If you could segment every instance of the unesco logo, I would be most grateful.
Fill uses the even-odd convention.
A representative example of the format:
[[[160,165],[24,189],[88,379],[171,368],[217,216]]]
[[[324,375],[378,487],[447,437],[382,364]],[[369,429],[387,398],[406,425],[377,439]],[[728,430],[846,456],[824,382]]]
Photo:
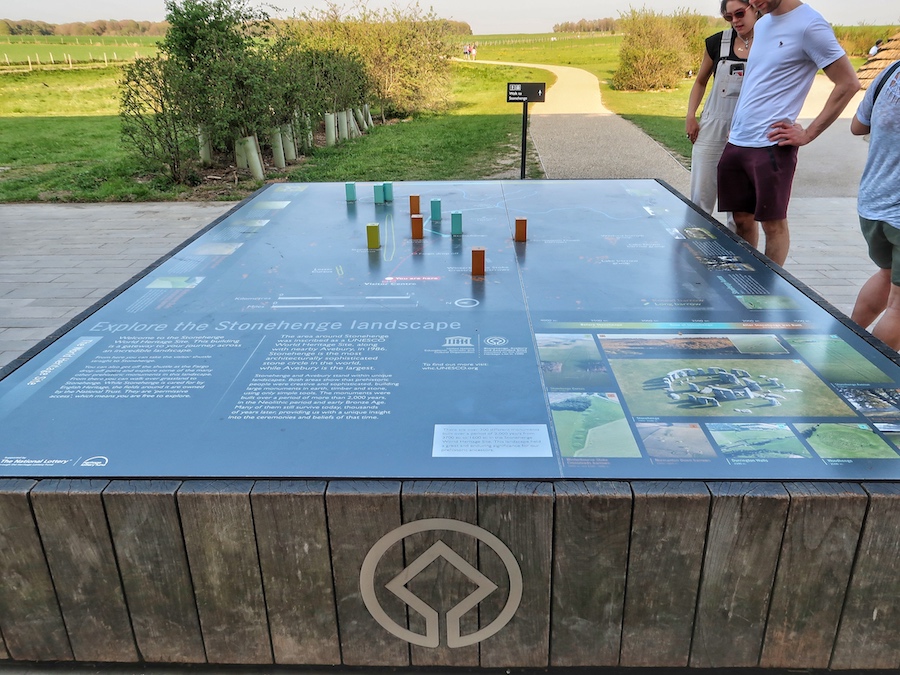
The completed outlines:
[[[378,540],[365,557],[360,574],[360,587],[363,600],[372,617],[391,634],[414,645],[435,648],[441,643],[439,613],[407,588],[407,584],[436,560],[442,558],[476,585],[475,590],[446,612],[446,647],[455,648],[476,644],[499,632],[514,616],[520,604],[523,588],[521,571],[515,557],[506,545],[492,533],[472,524],[452,519],[436,518],[411,522],[393,530]],[[387,614],[376,597],[375,578],[378,564],[388,550],[408,537],[423,532],[456,532],[470,536],[489,547],[500,559],[505,567],[509,582],[509,592],[504,607],[494,620],[486,626],[472,633],[461,635],[461,618],[498,589],[498,585],[473,566],[440,539],[386,584],[385,588],[406,604],[410,610],[424,617],[426,628],[424,634],[414,632],[400,625]]]

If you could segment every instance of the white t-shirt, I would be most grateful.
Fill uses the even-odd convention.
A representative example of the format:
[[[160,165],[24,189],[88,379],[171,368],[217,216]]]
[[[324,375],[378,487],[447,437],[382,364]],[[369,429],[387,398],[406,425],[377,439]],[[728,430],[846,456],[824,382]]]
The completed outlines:
[[[729,140],[732,144],[744,147],[766,147],[775,144],[766,137],[773,123],[783,120],[796,121],[818,70],[834,63],[845,53],[838,42],[831,27],[820,14],[804,3],[783,15],[768,14],[757,22],[754,29],[754,43],[747,63],[744,81],[732,124]]]
[[[883,221],[895,227],[900,228],[900,141],[900,68],[894,72],[881,89],[873,107],[873,97],[879,83],[885,78],[888,68],[885,68],[870,85],[856,112],[857,119],[863,124],[870,127],[870,139],[867,162],[863,172],[858,193],[858,214],[870,220]]]

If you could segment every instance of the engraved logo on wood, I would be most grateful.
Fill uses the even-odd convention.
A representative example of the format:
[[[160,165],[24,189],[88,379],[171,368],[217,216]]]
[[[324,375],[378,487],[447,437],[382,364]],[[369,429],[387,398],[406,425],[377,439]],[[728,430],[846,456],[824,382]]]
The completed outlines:
[[[406,585],[438,558],[442,558],[475,584],[475,590],[446,613],[447,632],[446,646],[456,648],[476,644],[497,633],[513,618],[520,604],[523,588],[521,571],[515,556],[499,538],[476,525],[452,519],[434,518],[411,522],[393,530],[378,540],[365,557],[360,573],[360,587],[363,600],[372,617],[391,634],[414,645],[434,648],[440,646],[439,613],[409,590]],[[426,634],[416,633],[398,624],[382,608],[377,598],[375,588],[375,575],[378,564],[388,549],[411,535],[429,531],[439,532],[444,531],[461,533],[473,537],[493,550],[505,566],[509,581],[509,594],[503,609],[490,624],[472,633],[461,635],[460,619],[498,589],[498,585],[473,566],[440,539],[386,584],[385,588],[402,600],[412,610],[425,618]]]

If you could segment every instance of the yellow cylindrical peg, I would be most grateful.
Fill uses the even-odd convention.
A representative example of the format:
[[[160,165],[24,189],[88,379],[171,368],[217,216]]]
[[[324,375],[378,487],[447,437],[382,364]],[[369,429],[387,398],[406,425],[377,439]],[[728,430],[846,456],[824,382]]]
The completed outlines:
[[[380,249],[380,229],[378,223],[370,223],[366,225],[367,239],[367,245],[369,249]]]

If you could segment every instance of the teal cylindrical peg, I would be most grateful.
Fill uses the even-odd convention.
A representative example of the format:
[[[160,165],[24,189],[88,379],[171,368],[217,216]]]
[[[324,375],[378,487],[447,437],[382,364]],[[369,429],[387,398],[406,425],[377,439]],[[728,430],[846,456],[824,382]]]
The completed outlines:
[[[346,201],[351,202],[356,201],[357,198],[356,193],[356,187],[355,183],[346,183],[345,186]]]
[[[441,221],[441,199],[431,199],[431,221]]]
[[[384,184],[378,184],[374,186],[374,198],[375,204],[384,204],[385,199],[384,196]]]
[[[451,235],[462,235],[462,212],[458,211],[452,211],[451,214]]]
[[[384,200],[387,202],[393,202],[393,182],[385,182],[383,186],[384,192]]]

